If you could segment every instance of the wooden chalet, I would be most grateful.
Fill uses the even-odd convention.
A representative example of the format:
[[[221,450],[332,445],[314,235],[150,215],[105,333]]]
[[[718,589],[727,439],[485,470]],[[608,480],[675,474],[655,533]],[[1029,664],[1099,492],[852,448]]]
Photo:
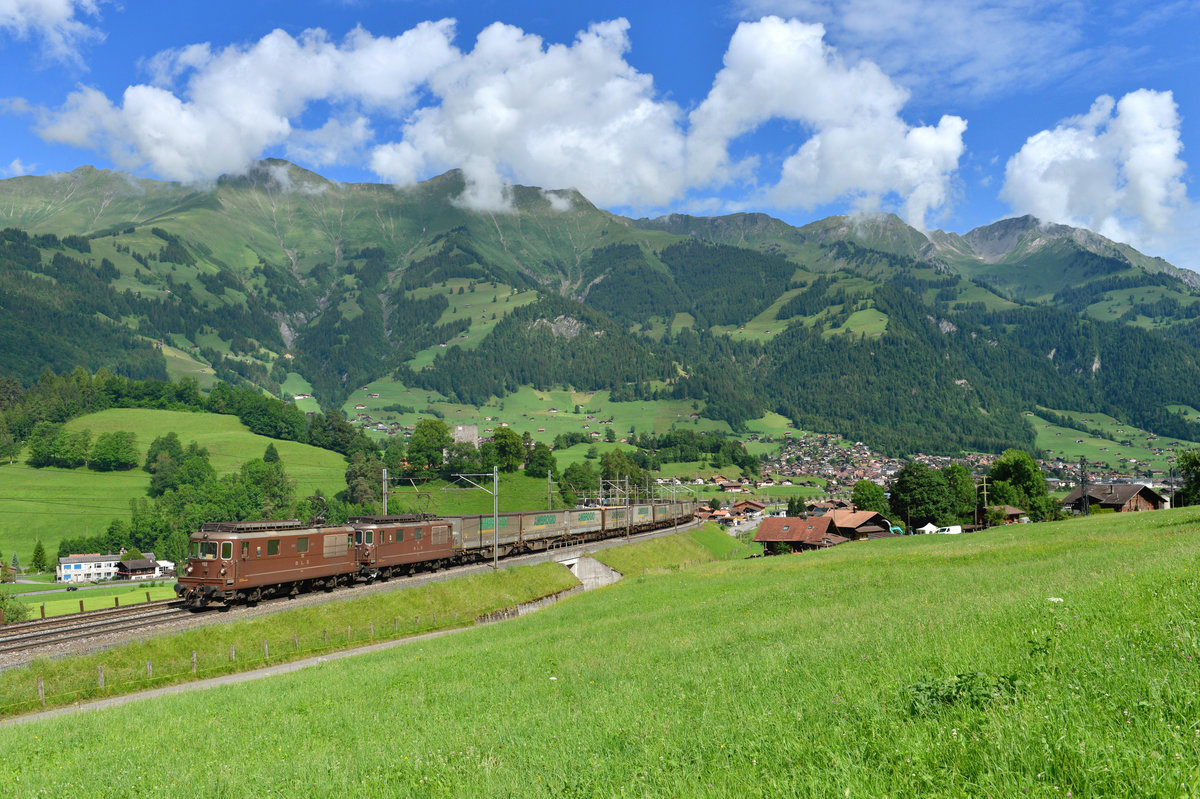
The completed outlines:
[[[880,513],[866,510],[860,511],[851,508],[831,510],[824,516],[832,518],[837,533],[850,540],[858,540],[891,536],[890,524]]]
[[[1011,524],[1019,522],[1021,518],[1027,516],[1027,511],[1013,506],[1005,505],[995,505],[989,506],[985,509],[976,509],[975,514],[975,524],[982,527],[986,524],[986,512],[998,512],[1003,515],[1003,524]]]
[[[1089,508],[1111,509],[1117,512],[1128,512],[1163,509],[1168,506],[1168,500],[1148,486],[1137,484],[1095,484],[1087,486],[1087,500]],[[1064,506],[1075,512],[1082,512],[1083,504],[1082,488],[1076,487],[1063,501]]]
[[[793,549],[809,550],[826,548],[846,542],[848,539],[838,533],[831,516],[813,516],[809,517],[768,517],[760,523],[753,540],[764,544],[785,543],[790,544]]]
[[[153,579],[159,576],[160,568],[155,560],[148,558],[123,560],[118,561],[116,579],[132,580],[147,579]]]
[[[741,500],[733,503],[733,509],[736,514],[747,516],[752,516],[761,515],[766,507],[765,503],[752,500]]]

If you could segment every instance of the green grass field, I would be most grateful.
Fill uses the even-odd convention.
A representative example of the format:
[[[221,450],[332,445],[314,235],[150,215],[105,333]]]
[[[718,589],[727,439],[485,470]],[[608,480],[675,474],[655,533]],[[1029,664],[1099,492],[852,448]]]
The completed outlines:
[[[84,469],[32,468],[20,461],[0,467],[0,553],[10,560],[15,549],[23,565],[28,565],[36,540],[40,538],[53,561],[60,539],[99,534],[115,518],[129,519],[129,500],[145,496],[151,475],[139,469],[125,472],[100,473]],[[193,439],[209,451],[210,461],[219,475],[234,471],[244,462],[261,456],[269,443],[274,443],[290,477],[296,481],[296,495],[303,498],[320,487],[328,496],[344,488],[345,461],[340,454],[293,442],[275,441],[251,433],[235,416],[138,409],[114,409],[77,418],[66,424],[69,429],[91,429],[93,436],[112,431],[134,431],[141,458],[155,437],[174,431],[185,446]]]
[[[612,402],[609,392],[540,391],[526,386],[502,399],[495,399],[481,407],[448,402],[436,393],[404,387],[389,378],[376,381],[353,392],[342,409],[352,418],[358,413],[369,413],[373,419],[413,425],[421,418],[429,418],[428,408],[439,412],[448,425],[477,424],[480,436],[490,436],[489,431],[504,421],[519,433],[529,432],[535,439],[549,443],[561,432],[603,433],[607,426],[600,423],[612,419],[612,426],[618,437],[625,437],[633,427],[640,432],[666,432],[676,425],[687,425],[696,430],[731,431],[726,423],[693,417],[702,406],[693,407],[692,401],[674,400]],[[383,410],[390,405],[399,405],[415,409],[410,413],[397,413]],[[575,405],[579,405],[582,413],[574,414]]]
[[[1200,512],[1180,510],[996,529],[964,537],[927,536],[848,544],[824,552],[653,569],[517,620],[275,678],[0,730],[0,775],[10,796],[61,795],[149,795],[235,795],[249,783],[261,795],[484,796],[1180,796],[1200,792],[1200,639],[1194,631],[1200,587]],[[144,769],[144,751],[172,751],[171,769]],[[190,730],[219,729],[223,734],[181,736],[179,725],[159,723],[163,717],[186,720]],[[231,755],[229,733],[237,732],[236,756]],[[233,635],[216,624],[211,635]],[[271,636],[269,625],[249,635]]]
[[[1080,427],[1099,431],[1103,436],[1096,436],[1078,429],[1053,425],[1035,413],[1026,419],[1034,426],[1037,447],[1052,457],[1076,463],[1081,456],[1092,462],[1105,462],[1112,470],[1144,472],[1147,468],[1165,473],[1171,467],[1176,452],[1199,447],[1197,443],[1154,436],[1149,432],[1125,423],[1105,414],[1068,411],[1055,411],[1059,414],[1077,421]]]
[[[161,580],[115,586],[103,586],[92,588],[81,588],[75,592],[58,591],[51,594],[43,593],[21,597],[21,601],[32,609],[31,618],[39,618],[43,604],[46,617],[69,615],[80,612],[81,603],[84,611],[90,611],[114,608],[118,602],[121,607],[146,603],[148,592],[151,601],[174,598],[173,580]]]
[[[450,303],[438,321],[439,325],[463,319],[471,319],[471,327],[451,341],[444,343],[455,345],[467,350],[476,348],[491,331],[499,321],[514,310],[537,299],[537,291],[528,290],[514,293],[514,289],[506,284],[485,282],[476,283],[475,290],[470,290],[470,280],[459,278],[445,280],[442,285],[417,289],[411,293],[415,299],[424,299],[436,294],[444,295]],[[407,364],[417,370],[427,367],[444,348],[438,343],[416,354]]]

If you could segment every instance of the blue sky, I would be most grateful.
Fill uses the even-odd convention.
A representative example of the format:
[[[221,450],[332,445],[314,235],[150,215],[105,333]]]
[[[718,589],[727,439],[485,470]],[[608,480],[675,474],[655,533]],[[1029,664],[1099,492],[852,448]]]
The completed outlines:
[[[631,216],[761,210],[799,225],[838,212],[893,210],[915,226],[961,232],[1017,213],[1087,227],[1188,268],[1200,269],[1200,221],[1189,159],[1200,151],[1200,0],[1156,3],[955,0],[758,0],[565,3],[468,0],[117,2],[106,0],[0,0],[1,126],[0,176],[47,174],[90,164],[141,176],[204,183],[267,156],[286,158],[334,180],[406,184],[461,166],[470,182],[462,203],[503,212],[507,184],[579,189],[600,206]]]

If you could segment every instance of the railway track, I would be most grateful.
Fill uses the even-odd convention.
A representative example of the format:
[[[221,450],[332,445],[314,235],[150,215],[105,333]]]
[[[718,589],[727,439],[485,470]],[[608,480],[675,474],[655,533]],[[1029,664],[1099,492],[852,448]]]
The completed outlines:
[[[158,622],[176,619],[187,612],[180,600],[162,600],[124,608],[85,612],[42,620],[7,625],[0,629],[0,654],[17,651],[34,649],[58,643],[144,627]]]

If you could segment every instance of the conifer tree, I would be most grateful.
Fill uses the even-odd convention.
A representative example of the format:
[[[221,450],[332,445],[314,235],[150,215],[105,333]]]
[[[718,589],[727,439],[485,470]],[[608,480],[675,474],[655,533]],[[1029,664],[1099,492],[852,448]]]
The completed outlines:
[[[35,545],[30,565],[38,574],[48,570],[47,558],[44,546],[39,538]]]

